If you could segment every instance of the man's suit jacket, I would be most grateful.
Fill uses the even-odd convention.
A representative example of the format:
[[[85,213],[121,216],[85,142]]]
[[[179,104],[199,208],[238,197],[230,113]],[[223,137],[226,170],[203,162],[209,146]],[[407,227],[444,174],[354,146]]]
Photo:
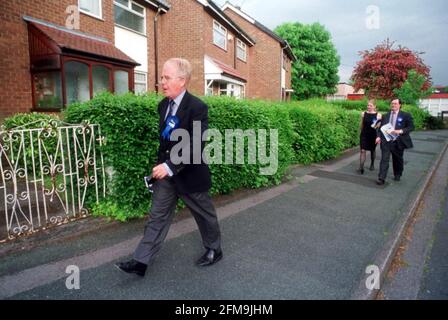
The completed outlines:
[[[205,144],[201,139],[201,150],[197,150],[193,148],[193,121],[201,121],[201,138],[204,131],[208,129],[208,108],[206,104],[196,97],[186,92],[176,113],[176,116],[179,120],[179,124],[175,130],[179,128],[187,130],[190,136],[190,160],[189,164],[174,164],[170,159],[171,148],[179,142],[166,140],[162,137],[162,133],[165,127],[165,115],[167,114],[169,99],[165,98],[160,102],[158,107],[159,117],[159,137],[158,164],[166,162],[173,173],[171,178],[175,185],[177,191],[181,194],[185,194],[197,192],[203,192],[208,191],[211,187],[211,177],[208,165],[204,163],[201,156],[201,164],[193,164],[193,152],[202,154]]]
[[[409,133],[414,130],[414,126],[412,117],[410,113],[404,112],[400,110],[397,116],[395,127],[396,130],[403,130],[403,134],[400,134],[397,139],[398,146],[403,149],[412,148],[413,144]],[[382,122],[381,127],[389,123],[390,121],[391,112],[389,112],[383,116],[381,122]],[[386,143],[387,141],[382,133],[380,129],[378,129],[377,133],[380,138],[381,136],[381,143]]]

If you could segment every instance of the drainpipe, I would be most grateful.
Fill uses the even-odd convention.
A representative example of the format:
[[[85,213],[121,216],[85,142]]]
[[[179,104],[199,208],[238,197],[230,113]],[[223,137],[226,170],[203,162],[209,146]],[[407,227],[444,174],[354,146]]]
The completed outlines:
[[[283,96],[282,79],[282,75],[284,67],[284,60],[283,58],[284,54],[284,50],[287,48],[288,44],[286,43],[284,47],[281,47],[281,61],[280,66],[281,64],[280,81],[280,93],[281,101],[283,101]],[[285,80],[285,102],[286,100],[286,78]]]
[[[155,63],[155,92],[158,93],[159,91],[159,85],[158,80],[159,82],[158,67],[158,16],[159,16],[162,9],[159,7],[156,14],[154,18],[154,37]]]
[[[234,38],[234,67],[236,70],[237,66],[237,40],[235,36]]]

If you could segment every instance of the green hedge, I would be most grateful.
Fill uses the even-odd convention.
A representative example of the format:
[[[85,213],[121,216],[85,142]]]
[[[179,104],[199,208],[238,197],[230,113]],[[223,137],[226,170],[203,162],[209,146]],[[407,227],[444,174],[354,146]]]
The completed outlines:
[[[152,167],[156,163],[158,142],[158,122],[157,105],[161,98],[154,95],[138,96],[131,94],[116,96],[104,92],[88,102],[72,104],[64,112],[64,120],[71,123],[79,123],[85,120],[100,125],[102,134],[105,138],[105,143],[102,150],[106,168],[109,173],[107,182],[108,194],[107,199],[93,209],[94,213],[113,217],[120,220],[125,220],[130,218],[142,216],[147,210],[150,203],[150,198],[143,182],[143,177],[149,174]]]
[[[257,188],[280,183],[288,166],[292,163],[293,155],[292,143],[294,134],[293,129],[293,125],[289,117],[288,112],[282,105],[269,103],[263,101],[237,100],[225,97],[204,97],[203,100],[209,105],[209,128],[218,129],[224,137],[224,129],[239,129],[243,130],[254,129],[265,129],[269,135],[269,129],[278,129],[278,169],[275,175],[259,175],[260,169],[262,166],[257,160],[257,164],[251,165],[232,165],[226,164],[210,166],[213,178],[212,193],[226,193],[241,188]],[[246,145],[245,154],[247,160],[248,149]],[[270,134],[267,138],[268,143],[270,140]],[[225,150],[223,145],[223,154],[225,154]]]
[[[365,100],[354,100],[356,101],[348,100],[339,100],[328,102],[334,105],[336,105],[343,108],[347,110],[352,110],[363,111],[367,109],[367,106],[368,100],[364,99]],[[378,111],[383,113],[389,111],[390,109],[390,103],[384,100],[376,100],[376,104],[377,108]]]
[[[342,151],[359,143],[359,132],[360,116],[359,112],[347,110],[333,106],[321,100],[311,100],[304,102],[294,103],[288,104],[289,113],[293,123],[295,133],[293,145],[295,153],[295,162],[305,164],[326,160],[338,156]]]
[[[279,103],[255,100],[238,100],[220,97],[203,97],[209,108],[209,129],[218,129],[224,138],[226,129],[266,129],[268,134],[270,129],[278,129],[278,169],[274,175],[260,175],[260,169],[266,166],[258,162],[254,164],[247,164],[248,146],[246,142],[244,150],[246,164],[210,164],[213,182],[211,194],[224,194],[242,188],[257,188],[279,184],[292,163],[307,164],[333,158],[348,148],[355,146],[359,143],[360,112],[366,108],[366,101],[334,102],[327,102],[321,99],[314,99],[301,102]],[[138,96],[127,94],[119,96],[104,93],[87,102],[72,104],[63,113],[64,121],[71,123],[80,123],[86,120],[100,125],[102,133],[106,139],[102,150],[106,167],[109,173],[107,182],[108,194],[106,199],[93,207],[93,213],[112,217],[121,220],[142,216],[146,213],[150,204],[150,195],[143,184],[143,177],[149,173],[156,161],[158,144],[158,122],[157,105],[163,97],[153,94]],[[413,106],[404,106],[404,110],[412,113],[416,128],[423,128],[427,113]],[[23,115],[5,120],[5,124],[18,125],[28,122],[32,118]],[[223,140],[222,155],[226,152]],[[390,108],[386,105],[381,107],[385,111]],[[234,147],[233,156],[237,153]]]
[[[158,144],[158,124],[157,105],[162,97],[151,94],[140,96],[130,94],[119,96],[115,96],[105,93],[88,102],[73,104],[64,113],[65,121],[73,123],[88,120],[92,123],[100,124],[102,133],[106,138],[103,153],[107,167],[113,168],[113,179],[108,181],[109,193],[107,200],[94,208],[94,212],[122,220],[143,215],[147,212],[150,197],[143,183],[143,176],[149,174],[152,167],[155,163]],[[287,110],[282,106],[273,106],[261,101],[236,101],[230,98],[203,98],[209,106],[209,128],[218,129],[224,138],[226,129],[268,129],[278,129],[279,142],[278,147],[278,171],[273,175],[259,175],[260,168],[265,166],[259,163],[242,165],[210,164],[213,182],[212,194],[227,193],[240,188],[256,188],[280,183],[293,157],[292,141],[293,133]],[[248,147],[246,143],[244,152],[247,159]],[[225,145],[223,141],[222,155],[225,155]],[[237,153],[234,147],[233,154]]]
[[[431,124],[435,121],[427,111],[423,110],[417,106],[413,105],[403,105],[401,110],[411,113],[413,118],[415,127],[417,130],[424,129],[431,129],[436,128]],[[352,110],[365,111],[367,108],[367,100],[350,101],[346,100],[344,101],[337,101],[327,102],[333,105],[338,106],[347,110]],[[390,102],[382,100],[377,100],[376,102],[377,108],[379,112],[384,114],[390,110]]]

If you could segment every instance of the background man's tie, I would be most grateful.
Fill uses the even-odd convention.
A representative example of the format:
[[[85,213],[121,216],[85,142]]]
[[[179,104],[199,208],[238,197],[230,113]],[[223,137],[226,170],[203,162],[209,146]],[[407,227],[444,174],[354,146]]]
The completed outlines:
[[[395,123],[396,113],[394,112],[392,112],[391,117],[391,123],[390,121],[392,128],[393,126],[394,131],[395,129]]]

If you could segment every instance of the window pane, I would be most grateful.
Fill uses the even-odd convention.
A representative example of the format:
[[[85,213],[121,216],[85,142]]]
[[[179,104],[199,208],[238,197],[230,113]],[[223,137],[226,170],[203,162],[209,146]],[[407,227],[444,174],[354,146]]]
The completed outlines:
[[[114,79],[115,93],[118,94],[129,92],[129,79],[128,72],[120,70],[114,72]]]
[[[135,82],[146,82],[146,74],[141,72],[135,72]]]
[[[242,60],[245,61],[246,61],[246,44],[241,41],[242,40],[237,39],[237,57]]]
[[[220,33],[215,30],[214,31],[214,43],[222,48],[226,49],[225,48],[225,37]]]
[[[136,83],[135,82],[134,87],[135,94],[140,94],[145,93],[147,92],[146,85],[147,84],[142,84]]]
[[[65,80],[67,104],[69,104],[77,101],[81,102],[88,101],[90,98],[88,68],[86,64],[74,61],[69,62],[65,63],[64,68],[65,76]]]
[[[115,0],[115,2],[116,2],[123,5],[123,6],[128,7],[129,5],[129,4],[128,0]]]
[[[237,57],[242,60],[245,61],[246,61],[246,51],[239,47],[237,47]]]
[[[97,93],[104,91],[109,91],[110,86],[109,81],[109,69],[103,66],[93,66],[92,69],[93,92],[94,97]]]
[[[214,20],[213,27],[213,43],[224,49],[226,49],[226,29],[224,28],[215,21]]]
[[[133,3],[132,4],[131,6],[132,10],[133,10],[141,14],[145,13],[144,12],[144,9],[141,7]]]
[[[140,72],[135,72],[134,75],[135,84],[134,85],[134,90],[136,94],[139,93],[143,93],[147,92],[147,88],[146,73]]]
[[[62,108],[62,100],[61,79],[60,72],[47,72],[43,73],[33,74],[34,82],[34,87],[36,107],[41,108]]]
[[[115,4],[114,9],[115,23],[117,24],[138,32],[143,33],[144,33],[144,18],[135,14],[116,5]]]
[[[102,0],[79,0],[79,4],[81,9],[88,12],[94,14],[92,15],[100,16],[100,1]]]

